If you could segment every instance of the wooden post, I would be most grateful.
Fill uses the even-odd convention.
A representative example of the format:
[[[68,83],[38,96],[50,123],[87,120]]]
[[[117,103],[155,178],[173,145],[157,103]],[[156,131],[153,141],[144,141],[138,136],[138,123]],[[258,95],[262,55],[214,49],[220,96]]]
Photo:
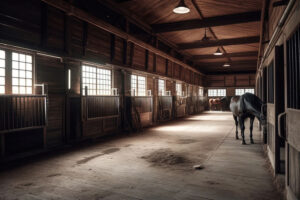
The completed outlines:
[[[0,153],[1,157],[3,157],[5,156],[5,134],[3,133],[1,134],[0,134],[1,148],[1,155]]]

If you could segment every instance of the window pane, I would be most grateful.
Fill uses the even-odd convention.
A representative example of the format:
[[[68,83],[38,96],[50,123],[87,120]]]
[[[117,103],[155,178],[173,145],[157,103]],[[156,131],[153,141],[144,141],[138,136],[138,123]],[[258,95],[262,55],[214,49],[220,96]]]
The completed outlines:
[[[5,76],[5,69],[4,68],[0,68],[0,76]]]
[[[5,65],[5,60],[0,59],[0,67],[3,67],[4,69]]]
[[[12,74],[12,83],[13,87],[12,89],[14,94],[32,94],[32,55],[20,54],[16,52],[12,52],[12,60],[13,58],[12,65],[12,69],[13,67]]]
[[[5,59],[5,51],[1,50],[0,51],[0,59]]]
[[[4,94],[5,92],[5,86],[0,86],[0,94]]]
[[[83,95],[85,95],[85,87],[88,87],[88,95],[111,95],[111,77],[106,74],[110,74],[110,70],[102,69],[96,67],[83,65],[82,68],[82,81]]]
[[[163,80],[159,79],[158,86],[159,91],[159,95],[161,96],[165,95],[165,80]]]
[[[177,96],[182,96],[182,84],[180,83],[176,83],[176,92]]]

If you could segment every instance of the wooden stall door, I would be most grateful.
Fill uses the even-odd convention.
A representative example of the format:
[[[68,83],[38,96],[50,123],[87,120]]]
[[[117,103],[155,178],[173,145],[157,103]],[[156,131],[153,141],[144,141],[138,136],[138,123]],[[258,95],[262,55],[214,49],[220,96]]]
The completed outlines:
[[[293,33],[293,35],[286,41],[286,61],[285,86],[286,90],[285,94],[286,106],[285,104],[286,122],[286,156],[287,158],[286,163],[286,167],[287,181],[286,179],[287,187],[287,198],[292,200],[296,199],[300,199],[300,130],[300,125],[299,121],[300,117],[300,56],[300,28]]]
[[[276,46],[275,51],[275,134],[275,167],[275,173],[280,173],[284,174],[285,172],[285,158],[284,154],[285,150],[285,133],[280,134],[279,136],[278,127],[278,121],[277,121],[279,114],[280,114],[285,111],[284,92],[284,80],[284,50],[283,45],[279,46]]]

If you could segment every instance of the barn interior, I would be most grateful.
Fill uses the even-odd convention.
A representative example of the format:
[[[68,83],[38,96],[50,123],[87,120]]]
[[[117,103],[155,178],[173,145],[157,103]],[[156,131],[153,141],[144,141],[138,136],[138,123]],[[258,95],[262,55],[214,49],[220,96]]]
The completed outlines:
[[[300,200],[300,0],[48,0],[0,0],[0,199],[111,199],[150,200],[163,199],[206,200],[277,199]],[[254,115],[251,109],[259,104],[253,126],[248,118],[245,122],[245,138],[246,144],[242,144],[241,131],[244,116]],[[246,94],[260,97],[245,107],[241,103]],[[230,110],[233,96],[240,100],[237,112]],[[238,116],[236,125],[233,116],[236,112]],[[253,144],[250,139],[253,130]]]

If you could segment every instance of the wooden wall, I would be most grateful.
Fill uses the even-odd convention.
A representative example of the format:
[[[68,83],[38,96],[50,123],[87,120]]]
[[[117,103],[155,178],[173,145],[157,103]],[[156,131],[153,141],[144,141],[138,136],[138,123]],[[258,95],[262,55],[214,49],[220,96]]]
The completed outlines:
[[[206,86],[209,87],[254,87],[255,85],[255,74],[240,74],[236,75],[210,75],[206,76]]]
[[[176,62],[164,54],[137,45],[85,21],[79,19],[44,3],[39,0],[8,0],[0,2],[0,43],[4,44],[6,48],[12,48],[16,50],[24,50],[35,57],[35,83],[42,83],[46,85],[48,119],[46,129],[46,146],[50,148],[87,137],[98,137],[113,132],[117,132],[124,128],[120,120],[124,115],[124,96],[130,95],[130,73],[143,75],[147,77],[147,90],[151,90],[153,97],[153,111],[151,115],[142,118],[152,122],[157,122],[158,110],[158,103],[157,80],[161,78],[166,80],[166,89],[175,95],[175,81],[184,82],[183,91],[187,90],[185,84],[197,87],[204,84],[204,76],[189,67],[180,61]],[[83,118],[84,114],[82,110],[84,103],[84,99],[81,95],[81,67],[82,63],[103,66],[112,70],[112,87],[118,89],[120,96],[120,116],[108,119],[87,120]],[[67,89],[67,75],[69,68],[71,72],[71,90]]]

